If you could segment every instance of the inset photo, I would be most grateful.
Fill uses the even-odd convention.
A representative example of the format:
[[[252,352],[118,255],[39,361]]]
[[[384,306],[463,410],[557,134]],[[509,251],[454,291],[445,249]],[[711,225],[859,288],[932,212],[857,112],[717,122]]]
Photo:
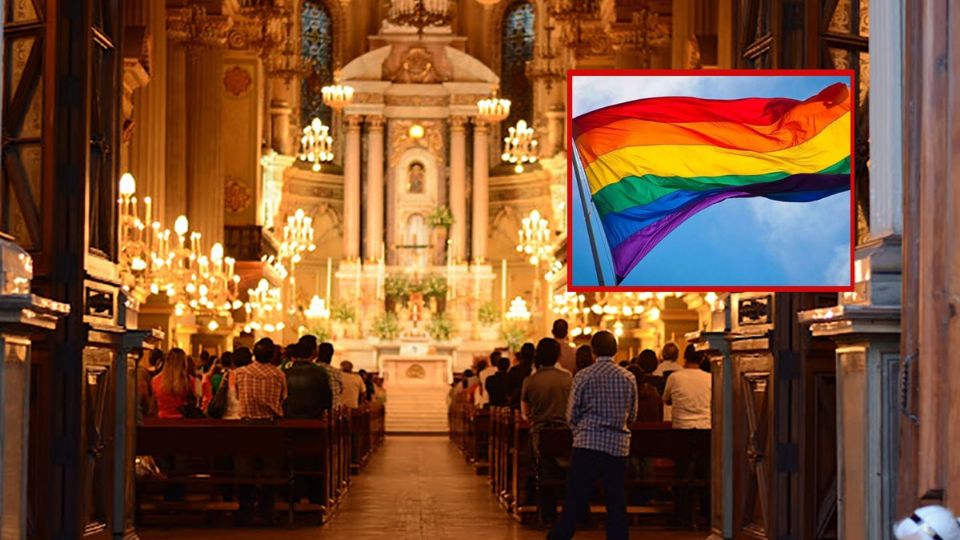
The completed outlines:
[[[569,290],[650,290],[777,291],[799,290],[852,291],[855,218],[853,200],[853,71],[591,71],[573,70],[568,77],[570,151],[568,204],[570,229],[568,248]]]

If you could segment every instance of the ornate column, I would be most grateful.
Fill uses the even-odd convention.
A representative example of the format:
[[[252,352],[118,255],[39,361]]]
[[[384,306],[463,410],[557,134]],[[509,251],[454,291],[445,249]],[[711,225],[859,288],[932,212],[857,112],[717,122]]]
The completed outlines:
[[[352,114],[344,117],[347,125],[344,160],[344,255],[346,259],[354,260],[360,258],[360,176],[361,154],[360,128],[361,116]]]
[[[452,116],[450,120],[450,153],[450,191],[449,195],[450,207],[454,222],[451,228],[451,241],[450,252],[452,261],[459,262],[464,260],[466,251],[466,226],[467,222],[466,201],[466,139],[465,126],[466,118],[461,116]]]
[[[134,94],[133,101],[133,131],[129,149],[129,169],[136,179],[141,196],[151,196],[155,209],[165,209],[166,148],[167,138],[167,46],[165,4],[164,0],[152,0],[148,2],[149,10],[146,19],[148,34],[152,39],[148,64],[150,78],[149,83]]]
[[[488,201],[489,193],[488,186],[489,164],[489,125],[484,121],[475,119],[474,123],[473,148],[472,229],[472,239],[471,260],[476,264],[484,262],[486,257],[486,249],[488,230]]]
[[[185,48],[182,40],[170,36],[167,46],[165,116],[166,120],[165,137],[161,142],[164,146],[165,177],[164,190],[164,206],[155,206],[163,212],[162,219],[165,227],[171,228],[177,216],[186,214],[186,85]]]
[[[384,118],[379,115],[370,115],[365,119],[368,127],[367,162],[367,176],[366,217],[367,229],[365,254],[367,259],[373,261],[377,260],[384,255],[382,248],[384,244],[383,227],[384,195],[383,163],[384,155]]]

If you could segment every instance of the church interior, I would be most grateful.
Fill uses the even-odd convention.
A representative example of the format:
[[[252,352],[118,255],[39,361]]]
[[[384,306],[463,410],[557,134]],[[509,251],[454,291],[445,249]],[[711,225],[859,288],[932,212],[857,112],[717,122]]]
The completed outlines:
[[[951,158],[960,155],[960,52],[955,37],[960,12],[945,0],[4,0],[0,292],[0,502],[3,538],[542,538],[537,502],[548,484],[535,457],[550,447],[561,464],[572,447],[568,432],[533,436],[520,409],[462,402],[455,390],[497,357],[519,358],[524,345],[552,335],[579,347],[606,330],[618,338],[616,361],[631,361],[645,350],[693,352],[711,382],[709,427],[696,438],[661,421],[634,425],[626,496],[631,535],[654,539],[894,539],[894,523],[922,505],[935,504],[960,512],[960,365],[952,345],[960,341],[960,242],[951,232],[960,221],[960,178]],[[854,73],[855,284],[850,292],[573,291],[568,289],[568,70],[839,69]],[[200,394],[208,376],[270,339],[295,363],[303,335],[334,346],[331,380],[361,372],[360,406],[334,403],[316,420],[257,421],[157,416],[141,400],[160,386],[153,370],[179,363],[169,352],[181,350]],[[243,498],[248,491],[269,504],[269,527],[247,527]],[[603,538],[606,515],[599,494],[577,538]],[[682,461],[701,460],[704,468],[680,479]],[[254,453],[255,474],[240,467]],[[275,471],[261,456],[281,459]],[[311,495],[297,498],[302,479]]]

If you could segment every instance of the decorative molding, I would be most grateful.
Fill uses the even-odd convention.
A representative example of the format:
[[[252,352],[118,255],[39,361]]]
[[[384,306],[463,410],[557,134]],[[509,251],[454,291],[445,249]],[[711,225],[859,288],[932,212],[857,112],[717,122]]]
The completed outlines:
[[[417,44],[402,45],[394,44],[389,55],[382,65],[383,79],[398,83],[408,83],[431,84],[452,80],[452,70],[442,45],[434,44],[421,45]]]
[[[421,147],[427,149],[435,156],[439,163],[445,163],[444,156],[444,148],[443,127],[441,121],[429,120],[415,121],[409,120],[391,120],[390,125],[388,147],[391,153],[388,162],[390,167],[396,167],[402,155],[409,149],[415,147]],[[418,139],[410,138],[409,129],[415,123],[424,126],[424,136]]]
[[[167,20],[167,35],[169,39],[181,42],[186,46],[204,48],[225,46],[227,42],[227,33],[233,23],[232,19],[226,15],[208,15],[205,6],[198,4],[189,4],[187,7],[169,10]]]
[[[459,105],[476,106],[477,102],[490,97],[489,95],[479,94],[455,94],[450,97],[450,105]]]
[[[365,118],[365,122],[371,130],[382,130],[385,123],[385,119],[383,115],[367,115]]]
[[[234,97],[240,97],[247,93],[253,83],[253,78],[249,71],[240,65],[233,65],[224,71],[223,78],[223,85],[228,94]]]
[[[391,106],[431,107],[440,106],[447,106],[449,100],[448,96],[440,95],[386,95],[386,105]]]
[[[461,132],[465,130],[466,125],[469,121],[468,117],[459,115],[454,115],[449,117],[449,122],[451,131],[456,131]]]
[[[244,182],[234,179],[230,179],[224,188],[224,208],[231,213],[239,213],[249,208],[252,201],[252,197],[248,186]]]

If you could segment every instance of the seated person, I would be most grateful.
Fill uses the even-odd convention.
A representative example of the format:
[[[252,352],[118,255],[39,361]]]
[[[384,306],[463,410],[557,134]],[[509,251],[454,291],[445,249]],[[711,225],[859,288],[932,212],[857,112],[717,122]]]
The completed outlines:
[[[332,392],[329,377],[325,370],[311,361],[312,350],[299,343],[286,348],[290,353],[291,360],[287,365],[285,373],[288,397],[284,404],[284,417],[299,419],[313,419],[320,418],[324,412],[332,409]]]

